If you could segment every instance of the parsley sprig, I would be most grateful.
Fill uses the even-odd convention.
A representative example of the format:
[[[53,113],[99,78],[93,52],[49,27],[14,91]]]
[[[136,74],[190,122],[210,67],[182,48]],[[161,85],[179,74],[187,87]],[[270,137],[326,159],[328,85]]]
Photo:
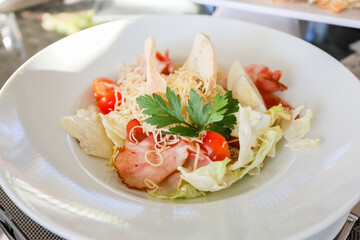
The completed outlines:
[[[165,134],[171,134],[189,137],[197,137],[201,131],[214,131],[219,133],[227,139],[230,135],[231,131],[236,123],[236,118],[234,115],[239,109],[237,100],[232,97],[232,92],[228,91],[224,96],[217,94],[213,104],[209,103],[204,105],[204,98],[202,98],[197,94],[195,90],[191,89],[189,96],[188,105],[186,106],[186,110],[192,122],[190,123],[186,122],[183,117],[180,96],[175,94],[168,86],[165,94],[167,102],[158,94],[153,93],[152,96],[148,95],[141,96],[136,99],[138,106],[143,109],[142,113],[150,116],[144,121],[147,123],[155,126],[158,128],[162,128],[174,124],[178,124],[175,126],[170,128]]]

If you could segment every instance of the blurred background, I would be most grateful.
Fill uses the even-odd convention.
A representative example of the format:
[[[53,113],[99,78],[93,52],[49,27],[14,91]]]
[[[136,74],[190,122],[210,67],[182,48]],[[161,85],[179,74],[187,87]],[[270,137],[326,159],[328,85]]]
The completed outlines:
[[[208,5],[206,0],[197,1],[175,0],[109,0],[105,1],[81,0],[0,0],[0,89],[17,68],[34,54],[50,44],[66,36],[95,25],[118,19],[141,15],[168,14],[198,14],[211,15],[218,17],[234,18],[261,24],[287,32],[303,39],[319,47],[346,65],[356,74],[360,74],[360,63],[359,56],[356,52],[360,51],[360,8],[347,10],[337,14],[331,13],[330,9],[322,9],[318,18],[316,12],[308,18],[308,12],[304,11],[303,18],[301,13],[294,17],[285,17],[280,15],[282,8],[263,11],[260,0],[260,6],[256,0],[245,1],[248,5],[241,5],[242,0],[233,0],[233,5],[222,6],[221,1],[209,1],[214,5]],[[299,9],[304,9],[304,3],[294,3],[299,5]],[[283,6],[288,3],[281,2],[279,6]],[[325,18],[326,22],[317,21]],[[329,16],[331,21],[327,21],[326,17]],[[267,0],[273,4],[274,0]],[[318,6],[311,6],[314,10]]]

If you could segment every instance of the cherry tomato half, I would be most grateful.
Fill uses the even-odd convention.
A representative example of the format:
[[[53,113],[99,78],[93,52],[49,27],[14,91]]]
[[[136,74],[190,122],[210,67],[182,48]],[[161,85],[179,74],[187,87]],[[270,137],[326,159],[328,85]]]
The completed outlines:
[[[146,133],[144,133],[140,123],[137,119],[131,119],[133,120],[129,121],[126,127],[127,136],[127,140],[132,141],[136,140],[135,139],[139,142],[140,142],[146,138],[148,138],[147,137]],[[132,134],[132,138],[130,139],[129,135],[132,129],[133,129]],[[134,129],[132,128],[137,127]]]
[[[103,114],[107,114],[115,109],[116,100],[115,93],[116,92],[113,92],[101,98],[97,103],[97,105],[100,110]],[[118,91],[117,94],[118,100],[121,100],[122,97],[120,93]]]
[[[115,82],[109,79],[105,78],[97,78],[94,80],[93,87],[94,95],[98,101],[109,94],[114,92],[114,87],[119,87],[119,85]]]
[[[206,151],[208,156],[214,161],[221,161],[225,159],[226,157],[230,158],[231,155],[228,148],[228,144],[225,138],[220,134],[216,132],[210,131],[208,131],[202,139],[203,143],[200,145],[202,149]]]

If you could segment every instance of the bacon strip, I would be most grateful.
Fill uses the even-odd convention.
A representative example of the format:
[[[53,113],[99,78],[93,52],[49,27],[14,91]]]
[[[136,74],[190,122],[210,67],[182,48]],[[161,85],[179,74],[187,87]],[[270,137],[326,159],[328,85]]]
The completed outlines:
[[[268,109],[281,103],[285,107],[292,108],[287,102],[283,100],[279,97],[273,94],[274,92],[287,90],[287,86],[279,82],[282,74],[280,70],[271,71],[267,66],[261,65],[252,64],[243,68],[246,69],[245,70],[255,84],[263,98],[264,101],[267,108]]]

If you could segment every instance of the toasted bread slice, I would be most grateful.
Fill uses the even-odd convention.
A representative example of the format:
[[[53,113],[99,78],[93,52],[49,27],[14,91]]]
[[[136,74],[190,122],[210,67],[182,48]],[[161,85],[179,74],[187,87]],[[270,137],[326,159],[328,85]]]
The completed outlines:
[[[209,37],[202,33],[197,33],[192,48],[191,52],[189,56],[182,67],[184,70],[191,71],[199,75],[201,79],[204,83],[205,89],[205,94],[211,94],[216,84],[217,74],[217,68],[216,61],[215,50],[211,41]]]
[[[166,91],[166,81],[160,74],[156,66],[156,62],[155,58],[156,52],[156,46],[155,42],[153,38],[150,37],[146,39],[144,48],[145,52],[145,56],[147,71],[147,80],[148,92],[151,93],[161,92],[165,93]]]

